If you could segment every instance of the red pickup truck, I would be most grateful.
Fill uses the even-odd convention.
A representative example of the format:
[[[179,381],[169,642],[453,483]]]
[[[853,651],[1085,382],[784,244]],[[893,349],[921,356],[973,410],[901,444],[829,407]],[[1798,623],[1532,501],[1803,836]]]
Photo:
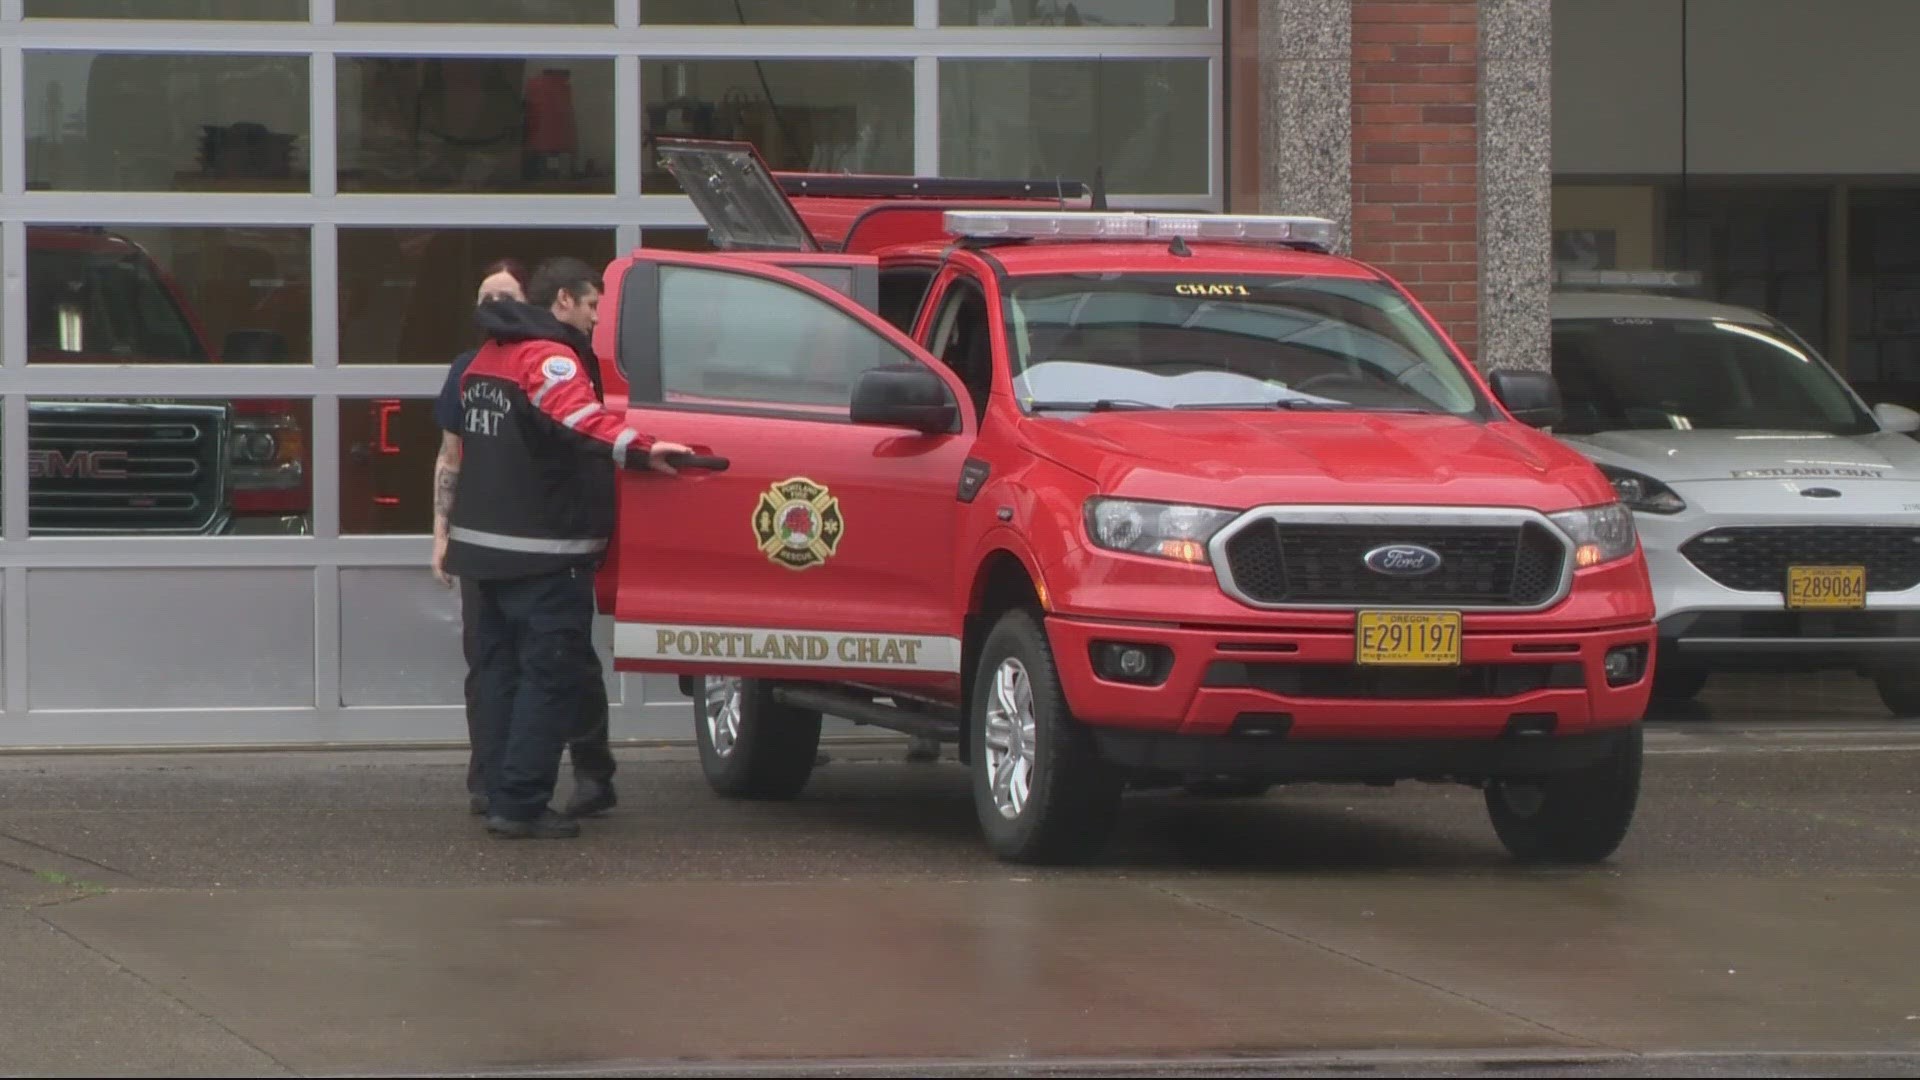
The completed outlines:
[[[809,779],[824,714],[958,743],[989,849],[1011,861],[1082,861],[1100,852],[1127,788],[1261,791],[1276,782],[1452,781],[1482,788],[1497,835],[1517,858],[1581,862],[1608,858],[1627,833],[1637,800],[1654,643],[1653,601],[1632,517],[1594,466],[1544,433],[1559,401],[1544,373],[1476,371],[1403,287],[1373,268],[1329,252],[1333,225],[1313,218],[1105,212],[1078,186],[770,174],[749,145],[660,140],[660,154],[711,225],[716,253],[638,250],[611,263],[596,342],[612,393],[639,429],[694,446],[720,467],[621,478],[619,532],[601,583],[620,669],[682,675],[708,780],[725,797],[792,799]]]

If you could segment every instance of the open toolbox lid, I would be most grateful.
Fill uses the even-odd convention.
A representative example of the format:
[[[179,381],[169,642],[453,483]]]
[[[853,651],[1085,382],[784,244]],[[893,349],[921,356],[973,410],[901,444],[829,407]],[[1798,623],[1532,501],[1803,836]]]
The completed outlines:
[[[654,143],[663,165],[674,177],[709,225],[711,242],[720,250],[817,252],[821,248],[753,146],[746,142],[660,137]]]

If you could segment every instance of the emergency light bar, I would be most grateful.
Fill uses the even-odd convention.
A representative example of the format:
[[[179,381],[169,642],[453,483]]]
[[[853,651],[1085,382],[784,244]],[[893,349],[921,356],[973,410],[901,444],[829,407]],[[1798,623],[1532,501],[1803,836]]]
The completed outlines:
[[[1337,226],[1329,219],[1294,216],[1109,212],[955,210],[944,213],[944,226],[950,236],[972,239],[1170,240],[1176,237],[1193,240],[1290,243],[1331,251]]]
[[[1628,288],[1654,289],[1699,288],[1705,280],[1699,271],[1619,270],[1591,270],[1566,268],[1555,271],[1555,285],[1573,287]]]

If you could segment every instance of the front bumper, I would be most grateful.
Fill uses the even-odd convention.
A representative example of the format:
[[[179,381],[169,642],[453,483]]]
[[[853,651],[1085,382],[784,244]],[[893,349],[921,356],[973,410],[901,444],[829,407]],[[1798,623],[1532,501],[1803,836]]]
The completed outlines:
[[[1904,656],[1920,656],[1920,589],[1869,592],[1864,609],[1849,611],[1789,611],[1783,591],[1753,591],[1728,588],[1700,569],[1679,550],[1693,537],[1716,528],[1801,524],[1772,517],[1681,515],[1684,520],[1637,515],[1658,614],[1660,656],[1666,661],[1720,670],[1808,670],[1871,666]],[[1848,519],[1839,524],[1874,524]]]
[[[1461,669],[1381,671],[1354,667],[1354,631],[1199,628],[1054,616],[1046,621],[1065,695],[1076,718],[1097,729],[1205,737],[1263,732],[1294,741],[1488,740],[1512,733],[1561,736],[1618,728],[1639,721],[1649,701],[1651,658],[1641,678],[1627,686],[1609,686],[1602,668],[1608,650],[1631,644],[1653,649],[1655,631],[1651,624],[1594,630],[1512,632],[1478,629],[1472,616],[1465,620]],[[1138,685],[1103,676],[1096,668],[1095,649],[1107,642],[1158,647],[1165,662],[1155,670],[1156,685]]]
[[[1920,658],[1920,609],[1825,612],[1794,612],[1774,609],[1694,610],[1668,616],[1659,622],[1659,656],[1666,662],[1723,670],[1806,671],[1836,668],[1866,668]]]

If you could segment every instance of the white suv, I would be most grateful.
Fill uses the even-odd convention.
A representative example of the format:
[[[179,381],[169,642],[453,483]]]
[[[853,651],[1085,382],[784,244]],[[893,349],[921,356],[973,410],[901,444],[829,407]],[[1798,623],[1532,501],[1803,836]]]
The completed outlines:
[[[1920,443],[1906,434],[1920,429],[1920,413],[1897,405],[1867,406],[1803,339],[1762,312],[1736,306],[1633,292],[1559,291],[1552,296],[1553,369],[1565,410],[1553,432],[1596,462],[1635,513],[1654,585],[1660,630],[1654,695],[1669,702],[1692,698],[1715,670],[1854,669],[1875,680],[1883,702],[1899,717],[1920,717]]]

